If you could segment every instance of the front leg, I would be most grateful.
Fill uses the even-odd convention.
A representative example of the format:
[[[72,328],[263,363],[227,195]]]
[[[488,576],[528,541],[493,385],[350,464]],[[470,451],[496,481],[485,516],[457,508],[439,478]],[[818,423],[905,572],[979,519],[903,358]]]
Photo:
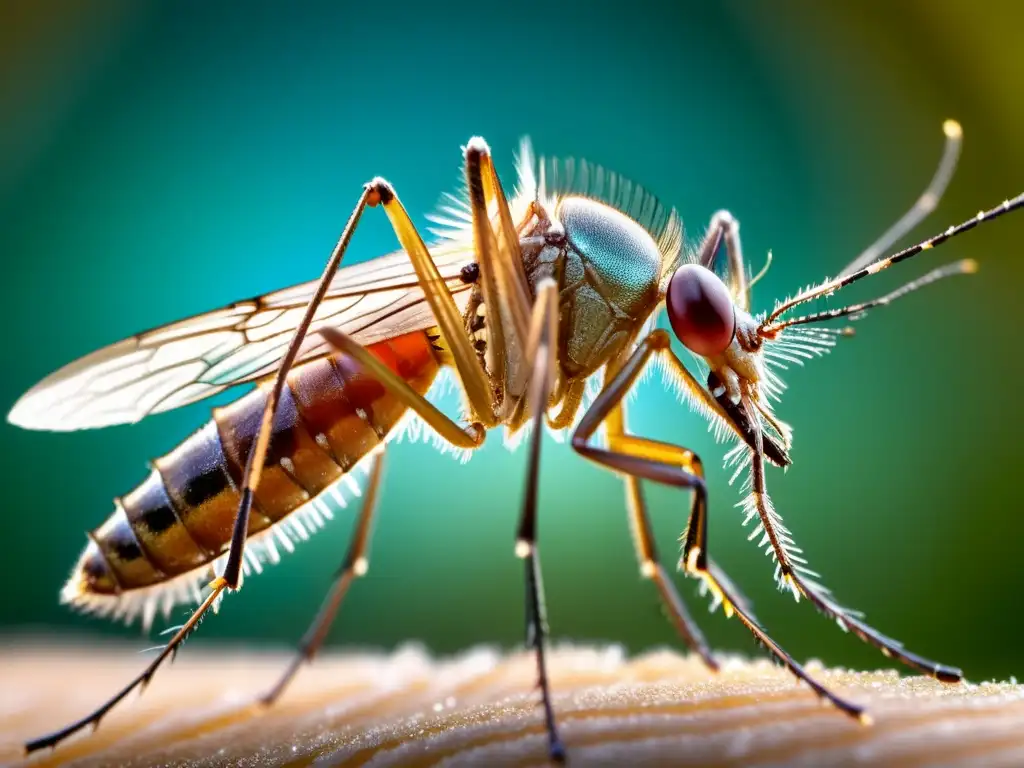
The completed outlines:
[[[829,590],[814,580],[819,575],[809,570],[793,543],[790,532],[784,526],[767,493],[766,486],[764,453],[761,437],[760,423],[757,419],[756,407],[749,395],[743,394],[742,405],[755,429],[755,441],[751,453],[751,491],[745,503],[749,516],[757,515],[764,532],[764,539],[771,547],[777,562],[776,579],[797,597],[804,596],[820,611],[844,628],[850,630],[863,641],[878,648],[886,657],[893,658],[913,669],[947,683],[956,683],[962,680],[962,670],[935,662],[905,649],[900,642],[886,636],[863,621],[857,614],[839,604],[832,596]]]
[[[685,540],[683,563],[690,574],[700,577],[721,600],[727,614],[735,613],[756,638],[770,653],[799,679],[807,683],[818,695],[849,715],[863,719],[864,715],[862,708],[845,700],[812,678],[758,623],[744,600],[721,569],[709,560],[707,553],[707,501],[702,462],[692,451],[667,443],[625,434],[621,418],[621,404],[652,355],[658,352],[671,355],[668,338],[664,331],[656,330],[642,342],[603,389],[582,419],[573,436],[573,447],[582,455],[627,477],[628,488],[639,490],[638,480],[648,480],[692,490],[694,494]],[[650,540],[650,525],[642,497],[631,492],[631,502],[637,516],[640,542],[638,547],[645,562],[653,562],[653,544]],[[608,423],[609,416],[608,449],[591,445],[591,438],[602,423]],[[656,576],[658,565],[645,569]],[[693,645],[693,639],[684,632],[683,636]],[[670,611],[674,606],[668,601]]]

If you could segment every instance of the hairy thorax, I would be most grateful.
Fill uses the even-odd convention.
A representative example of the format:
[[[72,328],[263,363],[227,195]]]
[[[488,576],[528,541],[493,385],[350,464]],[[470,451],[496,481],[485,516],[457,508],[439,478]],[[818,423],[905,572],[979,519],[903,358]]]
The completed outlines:
[[[616,210],[594,200],[568,196],[559,202],[551,221],[541,221],[532,235],[535,246],[524,250],[528,278],[533,288],[545,277],[553,277],[560,286],[559,361],[562,374],[566,379],[584,379],[610,361],[636,333],[658,303],[658,284],[662,258],[654,241],[639,225]]]

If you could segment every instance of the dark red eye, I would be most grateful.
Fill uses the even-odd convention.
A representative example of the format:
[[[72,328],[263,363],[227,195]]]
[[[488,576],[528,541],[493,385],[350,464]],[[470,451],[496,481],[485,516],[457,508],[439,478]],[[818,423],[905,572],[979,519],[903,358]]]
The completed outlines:
[[[703,356],[715,355],[725,350],[731,342],[735,331],[734,305],[727,288],[717,275],[706,268],[696,264],[684,264],[677,269],[669,283],[666,300],[668,316],[672,327],[679,340],[692,351]]]

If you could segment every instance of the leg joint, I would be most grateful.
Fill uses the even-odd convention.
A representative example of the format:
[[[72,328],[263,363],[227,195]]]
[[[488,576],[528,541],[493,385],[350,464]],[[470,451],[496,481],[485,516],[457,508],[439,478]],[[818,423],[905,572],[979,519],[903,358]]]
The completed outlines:
[[[367,204],[371,207],[375,207],[379,204],[388,205],[394,200],[396,195],[392,186],[386,180],[381,177],[376,177],[364,186],[369,194],[367,200]]]
[[[739,226],[738,221],[728,210],[722,209],[714,213],[711,220],[711,227],[720,229],[727,233],[737,231]]]
[[[486,141],[481,136],[474,136],[468,142],[465,149],[465,156],[468,161],[478,161],[482,157],[489,157],[491,154],[490,149]]]
[[[688,468],[690,472],[703,480],[705,477],[705,473],[703,463],[699,455],[695,453],[690,453],[689,462],[689,466]]]
[[[657,328],[646,338],[646,343],[652,350],[659,351],[670,348],[671,343],[671,338],[666,330],[662,328]]]

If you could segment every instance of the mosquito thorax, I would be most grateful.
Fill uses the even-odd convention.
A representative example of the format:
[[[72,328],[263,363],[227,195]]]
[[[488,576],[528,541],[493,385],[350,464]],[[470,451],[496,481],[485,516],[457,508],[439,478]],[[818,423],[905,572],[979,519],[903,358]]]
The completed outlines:
[[[591,374],[615,355],[656,307],[658,300],[658,285],[664,257],[653,237],[642,225],[618,209],[598,200],[576,195],[570,195],[560,199],[554,208],[552,224],[559,225],[564,233],[564,243],[558,247],[563,259],[561,303],[567,325],[563,329],[565,342],[560,359],[563,371],[574,378]],[[553,226],[552,230],[557,240],[558,228]]]
[[[736,332],[737,324],[734,304],[727,288],[720,278],[710,270],[698,264],[683,264],[677,269],[670,280],[666,294],[666,305],[669,321],[678,339],[690,350],[705,357],[710,357],[724,352],[732,342]]]
[[[569,196],[559,201],[556,211],[556,216],[572,249],[582,256],[612,295],[607,296],[626,314],[633,315],[647,307],[656,288],[662,262],[662,255],[654,239],[639,223],[620,211],[600,201],[579,196]]]

